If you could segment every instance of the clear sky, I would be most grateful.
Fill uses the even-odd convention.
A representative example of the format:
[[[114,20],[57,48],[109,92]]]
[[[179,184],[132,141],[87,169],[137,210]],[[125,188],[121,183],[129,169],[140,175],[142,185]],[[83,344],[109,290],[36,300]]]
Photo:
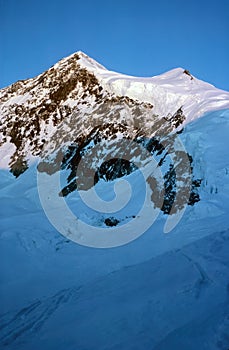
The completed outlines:
[[[159,74],[176,67],[182,67],[188,69],[192,74],[201,79],[209,82],[222,89],[229,90],[229,0],[129,0],[34,0],[0,0],[0,87],[6,86],[20,79],[25,79],[41,73],[62,58],[76,51],[81,50],[98,61],[109,69],[136,76],[151,76]]]

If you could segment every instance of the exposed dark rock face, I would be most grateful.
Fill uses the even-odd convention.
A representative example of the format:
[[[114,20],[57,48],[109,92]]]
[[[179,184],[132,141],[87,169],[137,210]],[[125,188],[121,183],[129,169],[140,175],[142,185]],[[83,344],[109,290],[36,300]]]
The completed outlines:
[[[185,69],[183,73],[189,76],[190,76],[191,80],[193,80],[194,79],[190,72],[188,72],[190,71]]]
[[[116,218],[112,217],[108,218],[107,217],[104,221],[106,225],[112,227],[113,226],[117,226],[117,225],[119,222]]]

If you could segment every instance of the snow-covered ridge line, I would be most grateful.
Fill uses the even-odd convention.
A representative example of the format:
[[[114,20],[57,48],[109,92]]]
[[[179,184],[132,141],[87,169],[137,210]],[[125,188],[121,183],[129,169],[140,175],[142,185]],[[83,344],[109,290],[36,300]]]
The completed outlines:
[[[101,124],[108,124],[115,121],[122,124],[133,125],[137,122],[143,130],[149,130],[153,125],[155,116],[162,118],[175,115],[181,109],[184,117],[179,127],[183,126],[211,111],[229,108],[229,92],[220,90],[209,84],[193,77],[188,71],[180,67],[158,76],[146,78],[134,77],[110,71],[82,52],[77,52],[67,57],[62,59],[48,70],[34,78],[17,82],[6,88],[0,90],[0,150],[4,166],[8,164],[9,154],[5,154],[7,149],[13,151],[12,144],[16,145],[18,152],[14,152],[15,158],[11,162],[16,162],[19,156],[29,159],[34,156],[39,156],[44,145],[63,123],[75,123],[75,118],[71,119],[72,114],[77,115],[78,129],[85,138],[91,131],[93,118],[100,118]],[[75,130],[70,130],[73,135]]]
[[[210,111],[229,108],[229,92],[221,90],[208,83],[200,80],[191,75],[185,68],[176,68],[159,75],[151,77],[136,77],[108,70],[102,65],[81,51],[79,51],[62,59],[49,69],[47,72],[53,69],[58,71],[59,70],[67,69],[71,60],[75,60],[84,69],[95,75],[102,87],[107,91],[118,96],[124,96],[144,102],[151,103],[154,107],[154,112],[160,116],[166,115],[170,113],[175,113],[178,108],[182,107],[186,117],[186,124],[195,119]],[[6,103],[16,102],[23,103],[22,95],[14,98]],[[44,73],[36,77],[25,81],[24,84],[29,85],[35,80],[39,79]]]
[[[123,74],[117,72],[109,71],[103,66],[99,64],[82,52],[77,52],[80,58],[79,63],[94,74],[105,89],[119,96],[127,96],[130,98],[153,104],[155,113],[160,115],[165,115],[169,113],[173,113],[182,106],[185,114],[187,118],[184,124],[186,124],[210,111],[229,108],[229,92],[221,90],[210,84],[200,80],[191,75],[185,68],[176,68],[159,75],[151,77],[136,77]],[[66,62],[67,58],[62,61]]]

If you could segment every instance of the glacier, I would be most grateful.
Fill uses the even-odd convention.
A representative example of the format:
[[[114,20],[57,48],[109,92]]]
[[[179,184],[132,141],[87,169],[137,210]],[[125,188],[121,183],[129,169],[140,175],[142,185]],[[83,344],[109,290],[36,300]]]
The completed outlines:
[[[1,214],[1,327],[0,336],[2,347],[10,349],[93,349],[148,349],[186,349],[227,350],[229,343],[229,262],[228,258],[229,244],[229,171],[228,154],[229,110],[221,110],[208,113],[187,125],[180,136],[187,150],[194,159],[194,169],[203,180],[200,187],[200,201],[193,206],[187,207],[181,222],[168,234],[163,233],[163,228],[167,215],[160,215],[157,220],[142,236],[130,243],[121,247],[106,249],[98,249],[81,246],[60,235],[48,221],[41,206],[37,186],[37,174],[36,163],[16,180],[9,171],[2,169],[0,178]],[[135,200],[125,207],[124,217],[138,213],[138,191]],[[86,210],[79,211],[79,200],[72,194],[67,200],[73,209],[77,202],[76,215],[88,216]],[[110,191],[99,183],[97,192],[105,197]],[[111,189],[114,185],[114,181],[106,185]],[[134,172],[129,178],[137,176]],[[97,217],[90,214],[91,218]]]

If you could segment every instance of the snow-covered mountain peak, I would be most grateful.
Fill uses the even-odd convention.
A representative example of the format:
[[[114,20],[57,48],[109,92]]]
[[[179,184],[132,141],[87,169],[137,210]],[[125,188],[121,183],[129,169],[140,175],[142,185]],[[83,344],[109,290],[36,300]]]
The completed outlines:
[[[73,60],[77,61],[77,65],[78,64],[83,68],[85,68],[92,72],[108,70],[105,67],[92,58],[88,56],[88,55],[81,51],[78,51],[62,59],[54,65],[54,68],[57,69],[61,69],[65,66],[69,64],[71,65],[72,60]]]
[[[58,138],[58,144],[52,143],[52,149],[63,146],[67,142],[63,136],[70,122],[72,127],[68,135],[72,140],[85,140],[93,131],[94,127],[99,125],[108,130],[108,125],[113,125],[113,130],[116,134],[125,132],[130,138],[135,138],[139,132],[150,138],[155,134],[155,121],[158,117],[162,129],[168,126],[169,130],[180,128],[191,121],[210,111],[229,107],[229,93],[220,90],[209,84],[194,78],[189,71],[182,68],[176,68],[157,76],[146,78],[134,77],[110,71],[82,52],[79,51],[61,60],[52,67],[35,78],[19,81],[4,89],[0,90],[0,140],[1,166],[10,166],[11,170],[18,164],[18,159],[27,159],[33,156],[40,156],[49,140],[61,130],[62,136]]]
[[[229,107],[229,94],[195,78],[186,69],[178,68],[154,77],[145,78],[133,77],[109,71],[80,51],[63,59],[48,70],[34,78],[17,82],[0,91],[0,169],[0,190],[1,206],[0,215],[1,297],[2,305],[0,335],[0,348],[14,350],[53,349],[159,350],[183,349],[220,350],[229,349],[229,286],[228,282],[229,270],[228,256],[229,246],[229,165],[228,160],[229,136],[229,110],[219,110]],[[112,248],[113,249],[92,249],[88,247]]]

